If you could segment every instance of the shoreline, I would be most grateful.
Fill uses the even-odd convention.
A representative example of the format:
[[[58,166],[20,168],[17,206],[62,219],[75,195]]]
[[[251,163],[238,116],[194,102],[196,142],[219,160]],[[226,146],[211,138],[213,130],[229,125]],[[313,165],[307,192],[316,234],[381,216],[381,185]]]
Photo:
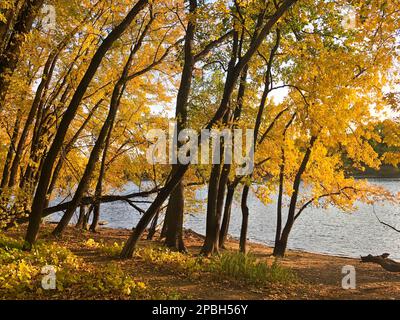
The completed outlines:
[[[310,251],[306,249],[296,248],[292,248],[288,247],[287,252],[302,253],[307,254],[320,255],[325,257],[340,258],[350,259],[360,261],[361,253],[359,257],[354,257],[343,254],[338,254],[326,252],[322,252]],[[274,246],[266,244],[260,241],[254,240],[248,238],[247,244],[251,245],[255,245],[264,247],[272,251]],[[122,228],[116,227],[107,227],[107,225],[100,225],[99,230],[111,230],[117,231],[122,230],[128,232],[132,229],[121,227]],[[189,233],[194,234],[200,238],[204,239],[205,236],[189,228],[184,228],[184,233],[188,232]],[[233,236],[228,234],[228,239],[233,242],[239,243],[239,237]],[[54,225],[58,223],[55,221],[46,221],[45,224]],[[366,255],[371,254],[369,251]],[[384,252],[378,253],[383,254]],[[391,254],[393,253],[388,252]]]
[[[384,270],[379,265],[368,263],[362,263],[360,259],[327,255],[296,250],[288,250],[286,256],[277,260],[278,264],[294,273],[299,280],[289,284],[271,283],[260,286],[248,285],[237,279],[230,282],[220,277],[207,273],[199,273],[197,278],[188,277],[178,272],[174,264],[153,264],[138,258],[123,260],[106,255],[100,248],[84,246],[89,240],[113,246],[116,242],[121,246],[129,237],[131,230],[127,229],[118,229],[101,226],[98,233],[84,232],[69,226],[61,239],[56,240],[50,236],[53,226],[49,223],[45,223],[42,228],[39,240],[51,243],[54,242],[70,250],[88,264],[100,270],[110,263],[118,264],[121,269],[128,274],[132,274],[137,279],[157,288],[172,288],[183,297],[195,300],[288,300],[333,299],[347,300],[352,299],[400,299],[400,280],[399,273],[391,273]],[[276,260],[272,255],[272,248],[265,245],[249,241],[248,245],[249,251],[258,261],[272,265]],[[186,228],[184,241],[188,250],[188,257],[197,257],[203,244],[204,236]],[[356,272],[357,287],[353,290],[345,290],[342,286],[343,279],[346,275],[343,271],[345,266],[352,266]],[[163,246],[162,242],[158,241],[158,232],[153,240],[146,240],[146,231],[139,243],[138,248],[155,247]],[[27,226],[22,224],[19,228],[10,230],[4,233],[8,236],[21,239]],[[238,241],[228,236],[225,250],[229,252],[238,252],[239,246]],[[89,300],[97,297],[88,297]]]
[[[325,252],[325,253],[321,252],[317,252],[311,251],[305,249],[297,248],[292,248],[288,247],[287,252],[310,254],[315,255],[320,255],[325,257],[340,258],[349,259],[353,260],[360,261],[360,257],[354,257],[343,254],[337,254]],[[248,239],[248,245],[260,246],[264,247],[269,250],[273,251],[273,246],[256,240]],[[122,230],[129,232],[132,230],[126,228],[116,228],[104,226],[100,226],[99,229],[108,230],[115,230],[113,231]],[[205,236],[189,228],[188,229],[184,228],[184,233],[188,232],[189,234],[193,234],[204,240]],[[233,236],[228,234],[228,240],[235,243],[239,244],[239,237]],[[369,254],[371,253],[366,253]]]

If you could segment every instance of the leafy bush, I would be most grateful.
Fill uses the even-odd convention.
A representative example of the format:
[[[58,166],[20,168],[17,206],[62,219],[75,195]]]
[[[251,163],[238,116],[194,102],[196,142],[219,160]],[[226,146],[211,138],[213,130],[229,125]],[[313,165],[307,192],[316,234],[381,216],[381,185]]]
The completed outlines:
[[[51,244],[44,244],[40,243],[29,252],[22,251],[23,240],[15,240],[0,234],[0,295],[14,294],[18,297],[29,292],[34,292],[41,287],[41,268],[47,265],[54,266],[57,271],[66,270],[73,274],[73,271],[78,270],[82,262],[68,250],[62,247]]]
[[[22,251],[23,240],[15,240],[0,234],[0,299],[16,298],[20,299],[64,298],[77,298],[103,298],[107,296],[120,299],[179,299],[180,297],[177,293],[149,287],[145,282],[137,281],[131,276],[125,273],[117,263],[113,262],[98,267],[86,264],[69,250],[59,245],[52,243],[39,243],[29,252]],[[41,269],[47,265],[52,265],[56,270],[56,290],[44,291],[41,287],[42,274]],[[90,241],[86,244],[91,247],[103,249],[107,247]]]
[[[205,266],[209,263],[209,260],[201,257],[194,257],[190,255],[170,250],[170,249],[162,247],[147,247],[145,248],[141,248],[136,251],[136,257],[140,258],[146,261],[157,265],[164,266],[169,266],[187,275],[192,276],[198,275],[199,272],[205,270]]]
[[[99,246],[98,246],[102,252],[109,256],[114,257],[119,257],[120,254],[125,244],[123,241],[121,244],[115,242],[111,245],[100,244]]]

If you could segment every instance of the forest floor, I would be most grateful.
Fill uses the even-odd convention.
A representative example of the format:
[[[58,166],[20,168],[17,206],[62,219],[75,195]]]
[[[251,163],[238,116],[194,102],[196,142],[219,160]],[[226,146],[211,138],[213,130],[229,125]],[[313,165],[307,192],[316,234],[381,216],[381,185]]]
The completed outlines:
[[[129,236],[130,230],[102,228],[95,234],[78,230],[70,226],[61,240],[56,243],[67,248],[84,261],[86,265],[100,270],[110,263],[116,263],[119,269],[128,274],[154,288],[165,288],[178,299],[201,299],[222,300],[227,299],[242,300],[259,300],[304,299],[400,299],[400,274],[390,273],[384,270],[378,265],[362,263],[356,259],[331,256],[295,251],[289,251],[286,257],[280,260],[280,265],[293,271],[297,280],[284,284],[277,282],[268,283],[263,285],[257,285],[223,277],[217,277],[209,272],[201,272],[195,276],[189,276],[184,272],[177,271],[173,264],[156,262],[138,258],[123,261],[114,256],[105,253],[101,247],[82,245],[88,242],[100,243],[111,246],[121,245]],[[198,256],[203,240],[201,236],[187,229],[185,236],[185,243],[191,256]],[[342,267],[349,265],[354,266],[356,270],[356,290],[343,290],[342,285]],[[260,261],[264,260],[270,264],[275,260],[271,255],[272,249],[260,244],[249,243],[250,252]],[[56,241],[48,234],[53,226],[47,224],[43,228],[41,241],[50,242]],[[66,291],[59,294],[54,294],[50,299],[74,299],[75,295]],[[17,230],[9,231],[5,235],[14,238],[20,238],[25,230],[24,225]],[[238,242],[233,239],[229,239],[226,250],[238,250]],[[160,246],[160,242],[142,240],[139,247]],[[88,299],[117,299],[118,297],[104,295],[100,295],[84,297]],[[34,299],[31,295],[16,298]],[[12,299],[16,297],[11,296],[1,298]]]

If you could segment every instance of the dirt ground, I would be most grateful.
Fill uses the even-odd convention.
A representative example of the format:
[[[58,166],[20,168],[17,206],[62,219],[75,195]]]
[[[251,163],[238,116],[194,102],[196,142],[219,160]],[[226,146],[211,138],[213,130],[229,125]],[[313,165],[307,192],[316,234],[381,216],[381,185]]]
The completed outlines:
[[[125,261],[115,260],[123,269],[134,273],[137,278],[156,287],[171,288],[183,296],[192,299],[200,299],[222,300],[226,299],[249,300],[321,299],[400,299],[400,273],[391,273],[384,270],[378,265],[362,263],[356,259],[339,257],[295,251],[289,251],[286,257],[280,260],[282,265],[294,271],[298,278],[299,282],[288,285],[271,284],[261,287],[245,286],[222,280],[216,281],[205,281],[206,277],[195,280],[186,277],[168,267],[159,267],[155,268],[153,264],[137,259]],[[127,240],[130,230],[102,228],[97,234],[83,232],[70,227],[60,242],[88,263],[100,264],[109,262],[111,258],[95,249],[82,246],[83,241],[89,238],[111,244],[115,242],[121,243]],[[343,290],[342,285],[342,267],[348,265],[354,266],[356,270],[356,290]],[[202,246],[202,237],[189,230],[185,233],[185,242],[190,254],[197,254]],[[260,259],[271,259],[272,249],[259,244],[249,243],[249,250]],[[238,243],[233,239],[228,239],[227,250],[238,250]],[[18,231],[7,232],[12,236],[22,236],[23,228]],[[151,242],[143,239],[139,245],[144,246]],[[51,226],[46,224],[44,234],[51,230]]]

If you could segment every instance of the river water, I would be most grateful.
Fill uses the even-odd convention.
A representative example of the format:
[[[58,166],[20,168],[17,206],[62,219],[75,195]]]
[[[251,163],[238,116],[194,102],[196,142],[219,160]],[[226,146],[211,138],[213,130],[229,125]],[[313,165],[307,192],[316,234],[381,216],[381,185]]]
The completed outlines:
[[[309,207],[296,222],[291,234],[288,247],[294,249],[310,252],[350,257],[359,257],[360,255],[390,253],[392,258],[400,260],[400,234],[379,223],[373,212],[372,206],[358,202],[356,211],[350,214],[333,207],[326,209]],[[276,197],[273,197],[273,202],[266,206],[258,200],[253,192],[249,197],[249,206],[250,212],[248,236],[249,240],[273,246],[276,222]],[[127,203],[118,202],[110,204],[103,204],[101,219],[108,222],[107,227],[118,228],[133,228],[141,217]],[[382,221],[400,229],[400,211],[397,206],[389,203],[377,203],[374,208],[378,216]],[[204,213],[188,214],[185,219],[185,228],[191,229],[204,235],[205,229],[205,212],[200,210]],[[241,216],[240,203],[236,200],[233,207],[232,218],[229,234],[237,238],[240,234]],[[370,179],[371,183],[382,186],[393,192],[399,192],[400,180],[380,179]],[[136,185],[128,184],[123,191],[117,192],[121,194],[137,191]],[[203,200],[206,196],[206,189],[198,191],[196,197]],[[49,219],[58,220],[60,214],[55,214]]]

